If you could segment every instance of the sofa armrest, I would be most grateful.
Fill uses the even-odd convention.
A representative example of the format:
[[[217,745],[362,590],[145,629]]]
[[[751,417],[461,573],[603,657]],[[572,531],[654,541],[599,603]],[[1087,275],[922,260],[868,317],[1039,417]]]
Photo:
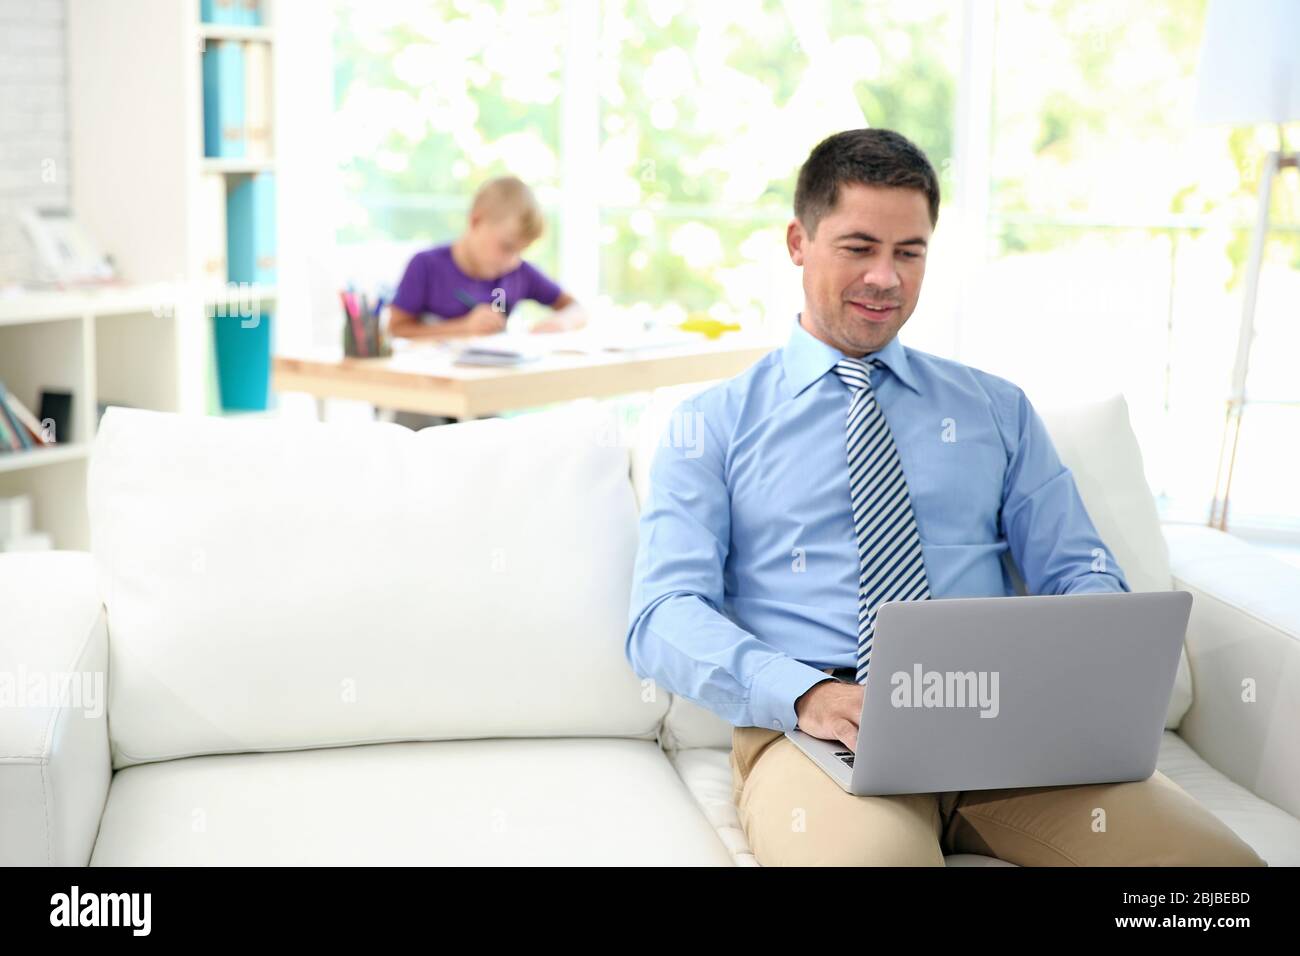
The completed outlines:
[[[112,776],[107,726],[107,627],[90,554],[77,552],[0,553],[0,865],[86,865],[90,859]]]
[[[1300,816],[1300,749],[1296,745],[1296,728],[1300,727],[1300,570],[1234,537],[1206,527],[1165,526],[1175,587],[1191,591],[1194,600],[1186,639],[1193,680],[1193,703],[1177,731],[1202,758],[1240,785],[1294,815]]]

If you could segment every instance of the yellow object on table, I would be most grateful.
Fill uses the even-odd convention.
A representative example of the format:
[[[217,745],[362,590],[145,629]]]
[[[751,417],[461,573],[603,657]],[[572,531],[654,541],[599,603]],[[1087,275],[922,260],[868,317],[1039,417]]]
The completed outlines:
[[[712,340],[718,338],[724,333],[730,331],[738,331],[742,327],[737,323],[725,323],[710,317],[689,317],[677,327],[683,331],[699,333]]]

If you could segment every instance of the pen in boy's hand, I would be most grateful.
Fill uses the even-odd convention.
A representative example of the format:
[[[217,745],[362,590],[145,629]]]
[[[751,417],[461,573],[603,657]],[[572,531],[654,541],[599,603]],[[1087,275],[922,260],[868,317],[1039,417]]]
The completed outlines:
[[[468,293],[458,289],[453,293],[457,300],[468,309],[472,309],[478,304]]]

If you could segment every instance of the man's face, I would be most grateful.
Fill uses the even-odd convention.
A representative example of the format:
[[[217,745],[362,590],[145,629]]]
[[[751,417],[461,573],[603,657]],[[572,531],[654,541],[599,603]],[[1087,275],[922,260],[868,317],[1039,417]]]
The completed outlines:
[[[476,213],[471,219],[469,233],[471,252],[478,267],[494,278],[512,271],[520,265],[522,254],[529,244],[523,237],[520,223],[516,217],[489,218]]]
[[[910,317],[918,302],[932,227],[925,193],[915,189],[848,184],[840,186],[836,206],[821,219],[812,238],[796,218],[787,229],[787,244],[792,261],[803,268],[805,300],[801,323],[810,334],[850,356],[858,357],[886,346]]]

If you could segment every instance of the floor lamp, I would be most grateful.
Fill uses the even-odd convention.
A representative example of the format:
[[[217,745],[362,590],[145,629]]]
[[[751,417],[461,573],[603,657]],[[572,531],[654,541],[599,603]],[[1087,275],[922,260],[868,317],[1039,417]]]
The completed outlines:
[[[1279,146],[1265,158],[1259,188],[1256,220],[1248,260],[1240,326],[1228,398],[1213,499],[1208,524],[1226,532],[1230,495],[1244,411],[1248,404],[1246,386],[1260,272],[1269,225],[1269,206],[1275,176],[1288,169],[1300,170],[1300,152],[1287,151],[1283,123],[1300,118],[1300,0],[1210,0],[1197,77],[1196,116],[1201,122],[1239,126],[1277,123]]]

